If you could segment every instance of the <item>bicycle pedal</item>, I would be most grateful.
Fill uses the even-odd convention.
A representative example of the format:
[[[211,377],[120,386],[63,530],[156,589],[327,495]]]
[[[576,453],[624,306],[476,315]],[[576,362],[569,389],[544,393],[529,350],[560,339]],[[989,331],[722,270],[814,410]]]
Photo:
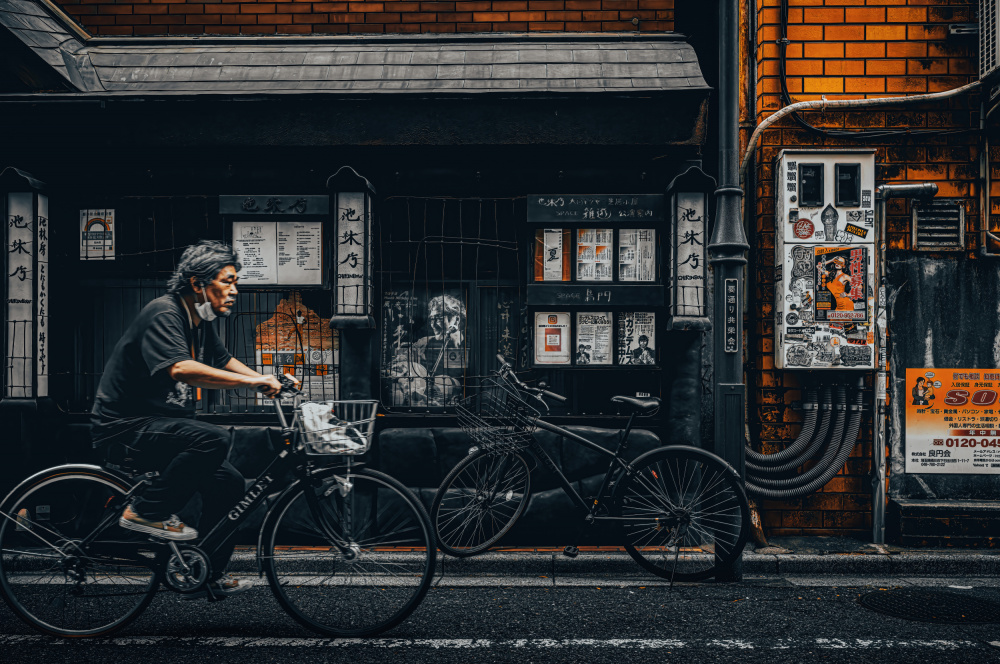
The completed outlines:
[[[578,547],[571,545],[565,547],[563,551],[563,555],[570,558],[575,558],[579,555],[580,551],[579,551]]]

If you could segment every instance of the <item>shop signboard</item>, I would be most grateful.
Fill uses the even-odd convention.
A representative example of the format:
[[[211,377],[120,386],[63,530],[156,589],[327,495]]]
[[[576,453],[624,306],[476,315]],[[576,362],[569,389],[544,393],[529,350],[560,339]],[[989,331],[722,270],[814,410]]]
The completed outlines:
[[[905,471],[911,474],[1000,474],[1000,369],[907,368],[905,390]]]
[[[527,201],[527,218],[529,223],[606,221],[613,222],[661,222],[665,220],[664,198],[662,194],[626,194],[602,195],[546,194],[544,195],[529,195]]]
[[[89,209],[80,211],[80,225],[81,233],[80,256],[81,260],[115,260],[115,210],[109,209]]]

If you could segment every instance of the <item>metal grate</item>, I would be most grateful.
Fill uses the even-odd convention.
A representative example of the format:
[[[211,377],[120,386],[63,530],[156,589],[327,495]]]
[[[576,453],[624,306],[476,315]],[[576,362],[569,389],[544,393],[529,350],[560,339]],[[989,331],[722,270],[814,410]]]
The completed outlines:
[[[1000,14],[997,6],[1000,0],[980,0],[980,79],[984,79],[1000,67],[997,56],[997,48],[998,28],[997,21]]]
[[[934,199],[926,202],[912,201],[912,245],[914,249],[924,251],[964,250],[965,246],[964,242],[965,224],[963,200],[959,199]]]
[[[858,601],[863,607],[894,617],[925,622],[982,624],[1000,622],[1000,604],[965,594],[917,589],[873,590],[861,596]]]

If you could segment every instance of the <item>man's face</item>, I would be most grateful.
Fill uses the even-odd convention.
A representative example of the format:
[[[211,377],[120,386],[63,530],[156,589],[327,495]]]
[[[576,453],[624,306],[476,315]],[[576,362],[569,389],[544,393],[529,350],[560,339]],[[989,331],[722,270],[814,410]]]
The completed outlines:
[[[638,344],[641,349],[645,349],[648,345],[648,340],[646,339],[639,339]]]
[[[226,316],[230,314],[232,308],[235,304],[235,297],[237,293],[238,276],[233,265],[226,265],[204,288],[202,297],[207,298],[217,315]]]

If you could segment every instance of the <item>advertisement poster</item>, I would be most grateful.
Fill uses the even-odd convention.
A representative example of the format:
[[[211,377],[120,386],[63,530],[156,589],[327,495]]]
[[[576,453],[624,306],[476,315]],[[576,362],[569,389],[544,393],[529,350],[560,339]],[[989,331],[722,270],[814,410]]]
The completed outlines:
[[[612,365],[612,316],[610,312],[577,312],[575,363],[577,366],[590,365]]]
[[[302,382],[304,400],[332,400],[337,398],[337,367],[339,363],[339,340],[329,325],[329,319],[322,318],[314,311],[303,304],[300,293],[292,291],[288,298],[280,300],[273,315],[255,328],[256,370],[263,374],[292,374]],[[258,395],[258,404],[270,404],[271,400]],[[292,397],[282,401],[291,404]]]
[[[535,364],[566,365],[570,364],[571,353],[570,340],[570,313],[540,312],[535,314]]]
[[[563,277],[563,229],[544,229],[543,234],[543,281],[561,281]]]
[[[656,365],[655,313],[651,312],[623,312],[618,315],[618,365]]]
[[[114,260],[115,256],[115,211],[107,209],[80,210],[81,237],[80,256],[81,260]]]
[[[905,469],[908,474],[1000,474],[1000,402],[1000,369],[933,369],[907,368],[905,392]]]
[[[577,280],[586,281],[612,281],[612,275],[613,229],[591,229],[578,229],[577,250]]]
[[[656,273],[655,256],[655,229],[620,229],[619,234],[619,277],[621,281],[654,281]]]
[[[820,322],[847,321],[868,321],[867,247],[815,247],[814,252],[816,288],[815,309],[815,321]]]
[[[243,265],[240,275],[240,284],[247,285],[323,285],[322,254],[322,222],[264,222],[256,221],[233,221],[233,245]]]
[[[382,302],[382,334],[383,400],[390,406],[422,408],[450,406],[463,396],[463,381],[467,365],[467,310],[466,301],[462,291],[456,290],[391,290],[385,292]]]

